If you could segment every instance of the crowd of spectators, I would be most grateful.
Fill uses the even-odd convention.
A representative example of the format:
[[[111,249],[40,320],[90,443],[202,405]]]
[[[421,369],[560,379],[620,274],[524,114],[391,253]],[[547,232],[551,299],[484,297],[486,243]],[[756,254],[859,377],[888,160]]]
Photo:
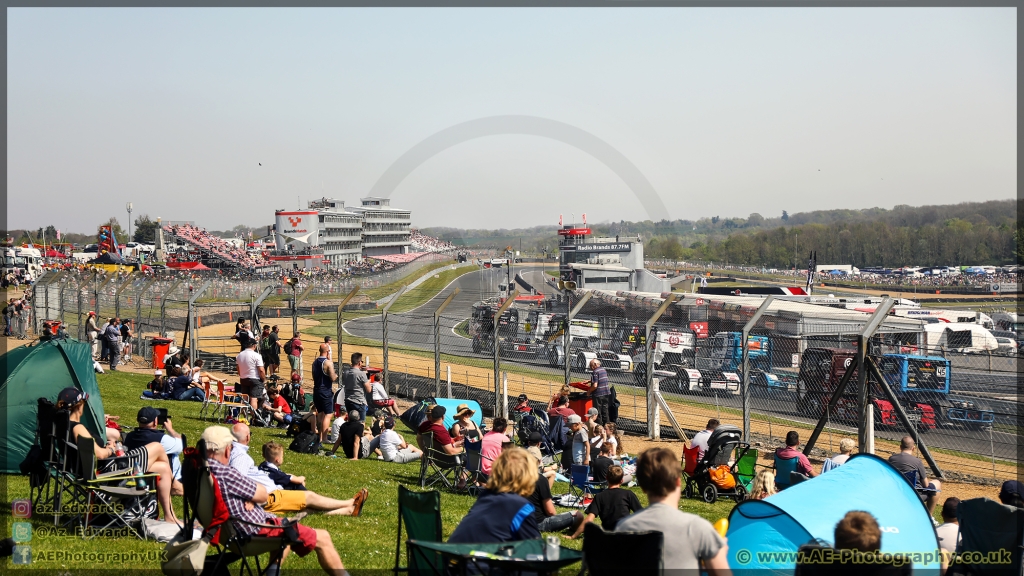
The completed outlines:
[[[442,240],[423,234],[418,229],[411,229],[410,232],[411,247],[413,251],[424,252],[442,253],[451,251],[455,249],[455,245],[450,242]]]
[[[204,229],[188,224],[182,225],[168,225],[163,227],[165,232],[185,242],[201,251],[220,259],[235,266],[248,269],[263,267],[272,264],[263,255],[257,252],[249,252],[245,248],[211,234]]]

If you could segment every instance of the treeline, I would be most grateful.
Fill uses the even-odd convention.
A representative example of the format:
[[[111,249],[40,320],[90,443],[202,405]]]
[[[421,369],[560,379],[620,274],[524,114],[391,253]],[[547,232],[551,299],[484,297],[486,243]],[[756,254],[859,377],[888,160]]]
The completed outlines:
[[[675,260],[704,260],[781,268],[804,265],[809,251],[816,250],[819,263],[851,264],[859,267],[870,266],[1008,264],[1024,257],[1024,235],[1017,217],[1019,200],[1009,200],[914,207],[899,205],[892,209],[830,210],[788,214],[785,210],[777,217],[768,218],[756,213],[744,218],[714,216],[697,220],[670,220],[591,224],[594,234],[600,236],[639,235],[645,240],[645,254],[650,258],[665,258]],[[444,228],[422,229],[424,233],[461,245],[501,249],[510,246],[528,253],[555,252],[558,244],[557,226],[540,226],[532,228],[487,230]]]

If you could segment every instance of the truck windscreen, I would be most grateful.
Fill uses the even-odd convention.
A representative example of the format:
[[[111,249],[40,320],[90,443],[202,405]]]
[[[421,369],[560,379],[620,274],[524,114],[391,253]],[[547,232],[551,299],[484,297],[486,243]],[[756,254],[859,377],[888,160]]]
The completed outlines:
[[[908,389],[923,391],[944,391],[946,386],[947,367],[942,363],[919,359],[908,359],[907,370],[907,381],[906,385]]]

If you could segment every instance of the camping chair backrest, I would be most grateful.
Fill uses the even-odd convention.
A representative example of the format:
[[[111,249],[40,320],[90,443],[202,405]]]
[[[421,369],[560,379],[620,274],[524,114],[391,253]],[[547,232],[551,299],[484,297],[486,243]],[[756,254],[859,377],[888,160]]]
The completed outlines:
[[[700,446],[692,446],[690,447],[684,447],[683,454],[683,471],[688,475],[693,475],[699,460]]]
[[[418,492],[410,490],[404,486],[398,485],[398,504],[399,512],[398,535],[396,546],[395,571],[409,571],[413,573],[432,572],[437,568],[432,557],[417,553],[412,554],[408,560],[409,567],[403,569],[399,565],[403,522],[406,529],[407,539],[432,542],[440,542],[442,538],[441,506],[440,491]],[[440,574],[443,570],[435,570]]]
[[[881,561],[869,564],[837,563],[813,561],[813,559],[823,557],[822,553],[830,548],[820,544],[805,544],[798,549],[803,553],[802,558],[812,559],[812,561],[805,563],[797,563],[793,576],[911,576],[913,572],[913,562],[901,554],[892,554],[892,560],[888,563]]]
[[[185,496],[191,509],[195,514],[195,518],[203,527],[205,532],[211,535],[211,542],[215,544],[228,540],[220,536],[220,527],[226,527],[230,529],[229,513],[217,486],[216,480],[210,472],[206,460],[206,449],[204,440],[200,440],[195,449],[185,449],[185,460],[182,466],[182,480]]]
[[[961,501],[956,511],[962,539],[961,546],[962,552],[999,553],[1003,549],[1011,552],[1011,565],[1001,565],[998,573],[992,565],[969,565],[973,571],[980,574],[995,574],[1020,575],[1022,568],[1022,548],[1024,540],[1024,510],[987,498],[976,498]]]
[[[96,480],[96,471],[95,444],[94,440],[83,435],[77,438],[76,444],[79,461],[79,472],[82,478],[88,481]]]
[[[482,473],[482,467],[483,457],[480,450],[468,448],[465,451],[465,468],[468,472],[475,473]],[[414,538],[418,540],[420,538]]]
[[[660,574],[662,569],[662,555],[664,543],[664,534],[659,531],[627,532],[607,532],[591,521],[584,527],[583,564],[588,573],[593,576],[609,575],[614,576],[633,573],[644,574]]]
[[[791,473],[796,471],[798,459],[794,458],[785,459],[781,458],[776,454],[774,457],[774,464],[776,472],[775,476],[776,488],[782,490],[791,486],[792,482],[790,477]]]
[[[736,450],[743,453],[736,460],[736,474],[740,483],[749,490],[756,472],[756,465],[759,454],[757,449],[749,448],[744,452],[741,447]]]
[[[584,488],[591,484],[590,477],[590,467],[585,465],[578,465],[574,464],[571,468],[571,484],[577,487]]]

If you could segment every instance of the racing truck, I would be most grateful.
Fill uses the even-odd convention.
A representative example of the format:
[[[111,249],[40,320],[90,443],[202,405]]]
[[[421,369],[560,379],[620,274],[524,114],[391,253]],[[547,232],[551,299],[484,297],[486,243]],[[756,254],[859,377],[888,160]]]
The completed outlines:
[[[673,377],[682,369],[692,366],[696,348],[696,336],[693,330],[654,325],[652,329],[652,344],[655,375],[662,377]],[[646,329],[644,325],[623,323],[617,326],[613,332],[611,349],[630,357],[633,364],[634,381],[637,386],[646,387],[647,376]]]
[[[469,336],[472,340],[472,348],[475,353],[485,351],[494,352],[494,331],[495,313],[500,306],[495,303],[487,302],[479,302],[473,305],[472,312],[468,327]],[[519,312],[515,308],[509,307],[501,316],[498,321],[498,338],[516,338],[519,328]]]
[[[546,359],[550,356],[553,336],[561,330],[561,322],[551,322],[558,314],[541,311],[534,309],[527,312],[521,335],[517,330],[515,334],[501,339],[499,352],[504,357],[511,357],[515,359]]]
[[[598,359],[606,370],[629,372],[632,368],[631,356],[619,353],[614,350],[602,348],[600,323],[595,320],[575,318],[569,328],[570,343],[569,345],[570,369],[576,371],[586,371],[591,360]],[[548,353],[549,364],[554,367],[564,366],[566,356],[564,346],[565,314],[559,314],[552,317],[549,322]]]
[[[949,360],[936,356],[923,356],[904,354],[883,354],[873,357],[887,383],[913,424],[922,432],[934,429],[945,423],[970,428],[980,428],[991,425],[995,418],[992,411],[979,409],[973,401],[950,397],[951,368]],[[849,349],[811,348],[804,352],[801,362],[797,390],[797,409],[802,414],[817,418],[824,412],[833,391],[854,361],[856,352]],[[894,407],[884,396],[876,380],[870,377],[876,425],[890,427],[901,426]],[[841,421],[858,422],[856,371],[836,404],[836,418]]]
[[[731,394],[739,394],[742,381],[743,357],[742,332],[718,332],[696,350],[693,366],[681,368],[671,380],[677,384],[680,392],[703,392],[708,393],[718,390]],[[748,335],[748,362],[751,372],[749,380],[753,390],[758,389],[772,390],[785,388],[778,376],[771,372],[771,362],[773,347],[769,337],[761,335]]]

